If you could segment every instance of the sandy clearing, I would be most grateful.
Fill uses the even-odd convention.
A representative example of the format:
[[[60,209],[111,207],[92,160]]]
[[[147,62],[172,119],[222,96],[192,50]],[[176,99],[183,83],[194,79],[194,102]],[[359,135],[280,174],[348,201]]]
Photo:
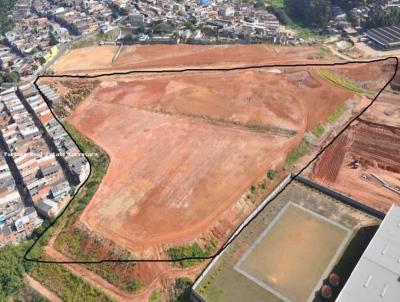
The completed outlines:
[[[277,157],[271,158],[272,154],[283,148],[286,140],[268,135],[212,125],[200,120],[143,112],[107,103],[94,102],[79,107],[69,120],[85,135],[97,142],[111,157],[111,162],[108,172],[93,199],[81,216],[81,221],[116,242],[133,250],[139,247],[153,247],[158,244],[170,244],[184,240],[192,240],[205,229],[234,201],[248,188],[255,179],[264,173],[272,165],[284,159]],[[126,121],[131,121],[128,128]]]
[[[270,45],[212,45],[205,46],[195,45],[179,44],[177,45],[143,45],[125,46],[115,62],[111,63],[113,55],[116,51],[117,47],[113,46],[97,46],[71,50],[66,55],[59,59],[52,69],[57,73],[91,73],[118,70],[141,69],[151,68],[152,69],[192,67],[203,67],[214,66],[225,67],[269,64],[283,62],[287,63],[291,62],[308,61],[317,54],[318,49],[311,47],[281,47]]]

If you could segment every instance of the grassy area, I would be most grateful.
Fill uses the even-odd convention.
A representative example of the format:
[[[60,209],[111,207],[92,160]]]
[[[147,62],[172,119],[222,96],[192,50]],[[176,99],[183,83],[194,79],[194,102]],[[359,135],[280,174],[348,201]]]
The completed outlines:
[[[346,103],[345,102],[343,103],[335,109],[335,111],[330,114],[327,119],[327,120],[329,123],[333,123],[337,121],[348,108]]]
[[[313,30],[309,28],[305,27],[300,24],[291,21],[288,25],[289,28],[297,33],[297,36],[306,40],[310,39],[323,40],[329,37],[329,35],[322,35],[317,33]]]
[[[265,3],[269,4],[274,7],[277,8],[283,9],[285,7],[284,0],[264,0]]]
[[[107,302],[112,300],[102,292],[68,270],[60,264],[44,264],[31,262],[22,260],[25,252],[32,244],[34,240],[30,240],[17,245],[10,245],[5,247],[0,250],[0,301],[43,302],[48,301],[28,286],[24,281],[23,276],[26,272],[61,297],[65,301],[83,302],[90,301],[102,301]],[[47,242],[54,228],[50,228],[38,243],[32,251],[29,256],[33,258],[39,258],[43,253],[42,248]],[[33,237],[36,237],[43,232],[46,225],[44,225],[34,232]],[[42,257],[49,260],[49,257]]]
[[[310,147],[310,145],[304,138],[299,145],[293,150],[288,155],[284,164],[284,168],[287,170],[290,170],[299,159],[307,153]]]
[[[192,245],[173,247],[168,249],[167,252],[169,256],[172,260],[177,260],[182,258],[193,257],[209,257],[218,243],[214,240],[213,240],[203,248],[199,244],[195,243],[191,244]],[[185,260],[178,261],[179,265],[184,268],[192,266],[202,261],[202,259],[189,259]]]
[[[317,124],[311,131],[311,132],[314,136],[318,138],[322,136],[323,135],[325,130],[324,131],[324,127],[320,124]]]
[[[133,293],[139,291],[144,285],[144,283],[142,281],[135,279],[134,280],[128,281],[126,285],[126,287],[127,291]]]
[[[331,55],[332,54],[331,50],[327,47],[323,45],[319,47],[318,51],[318,55],[320,59],[322,59]]]
[[[162,302],[164,298],[163,295],[162,291],[157,289],[153,291],[151,296],[149,300],[149,302]]]
[[[367,93],[371,93],[371,92],[359,86],[355,83],[354,82],[330,71],[325,69],[322,69],[318,70],[319,75],[331,82],[344,88],[356,93],[360,93],[362,94]]]
[[[279,302],[283,301],[273,294],[258,285],[234,269],[232,264],[225,260],[220,260],[210,271],[202,281],[197,289],[199,293],[206,301],[211,302],[238,301],[258,301]]]
[[[29,240],[18,245],[8,245],[0,249],[0,301],[41,302],[48,301],[45,298],[31,288],[24,279],[24,274],[31,268],[30,263],[22,261],[25,251],[32,245],[33,241]]]
[[[57,294],[63,301],[70,302],[75,302],[79,301],[86,302],[109,302],[114,301],[102,292],[71,272],[62,265],[58,264],[45,264],[35,263],[29,273],[33,277]]]
[[[71,46],[72,49],[82,48],[97,45],[101,41],[113,41],[118,37],[119,33],[119,29],[117,28],[105,33],[97,33],[86,36],[85,36],[74,41]]]

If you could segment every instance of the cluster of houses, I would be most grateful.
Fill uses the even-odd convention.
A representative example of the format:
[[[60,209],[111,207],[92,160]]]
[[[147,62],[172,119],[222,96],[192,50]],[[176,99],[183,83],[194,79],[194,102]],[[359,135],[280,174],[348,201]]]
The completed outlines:
[[[345,10],[338,6],[333,5],[331,8],[332,18],[329,23],[327,27],[327,33],[334,34],[343,33],[350,36],[357,36],[364,33],[364,29],[362,28],[362,24],[366,22],[368,19],[371,11],[375,9],[375,4],[363,4],[354,8],[349,12],[345,12]],[[394,7],[400,8],[400,0],[386,0],[383,4],[386,10]],[[348,15],[351,14],[351,17]],[[352,20],[352,22],[349,21]]]
[[[112,20],[112,11],[108,2],[97,0],[74,1],[72,0],[56,0],[50,1],[40,0],[43,4],[39,6],[34,3],[33,5],[38,14],[42,16],[45,16],[51,20],[53,20],[65,28],[74,36],[79,36],[95,32],[101,29],[106,30]]]
[[[129,15],[122,23],[125,30],[132,29],[132,32],[136,33],[140,32],[139,41],[144,42],[153,39],[159,39],[167,37],[183,40],[188,42],[197,40],[212,41],[220,38],[226,40],[247,40],[253,38],[257,38],[263,40],[281,36],[285,29],[280,23],[275,15],[271,14],[263,7],[257,8],[253,1],[212,0],[193,0],[185,1],[163,0],[139,0],[134,2],[123,0],[113,0],[114,5],[125,11]],[[156,26],[160,22],[168,22],[174,26],[173,32],[165,32],[161,33],[157,32]]]
[[[33,230],[42,223],[43,219],[54,217],[64,208],[70,198],[75,186],[86,179],[90,172],[89,164],[76,145],[61,125],[54,117],[39,91],[30,83],[4,91],[0,95],[0,147],[2,154],[1,158],[0,179],[0,246],[5,244],[18,242],[30,235]]]
[[[112,13],[108,3],[103,0],[87,0],[80,2],[69,0],[18,0],[13,8],[10,12],[9,16],[14,22],[14,28],[0,36],[0,76],[13,72],[24,80],[28,80],[32,78],[42,70],[48,63],[61,54],[60,45],[64,45],[67,50],[67,43],[82,36],[98,31],[108,31],[111,27]],[[2,85],[3,90],[12,87],[13,83],[7,82]]]

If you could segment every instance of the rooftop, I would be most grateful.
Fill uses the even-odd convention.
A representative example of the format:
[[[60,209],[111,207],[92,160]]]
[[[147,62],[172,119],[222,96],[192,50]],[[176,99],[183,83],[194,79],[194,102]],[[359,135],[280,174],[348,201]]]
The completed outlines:
[[[382,27],[374,29],[371,29],[367,31],[367,36],[379,44],[385,47],[391,47],[400,46],[400,25],[395,25],[397,26]]]
[[[341,292],[336,301],[341,302],[364,301],[362,302],[391,301],[397,301],[400,296],[400,206],[393,205],[390,209],[375,235],[371,241]]]

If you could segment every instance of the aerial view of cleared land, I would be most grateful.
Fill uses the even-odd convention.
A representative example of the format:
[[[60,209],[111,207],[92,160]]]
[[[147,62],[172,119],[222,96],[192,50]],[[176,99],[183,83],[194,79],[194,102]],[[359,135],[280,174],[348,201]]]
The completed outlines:
[[[318,58],[318,49],[311,47],[294,48],[266,45],[232,45],[198,46],[192,45],[180,44],[178,45],[151,45],[123,47],[120,53],[113,62],[113,58],[117,51],[118,46],[112,46],[92,47],[72,50],[59,60],[52,68],[56,73],[76,74],[78,73],[87,74],[109,71],[131,70],[138,69],[160,69],[171,68],[178,69],[184,67],[188,68],[193,67],[224,67],[258,65],[269,64],[298,63],[304,61],[312,61]]]
[[[187,256],[210,256],[220,247],[239,224],[286,175],[302,162],[301,156],[310,150],[318,150],[324,140],[364,107],[393,74],[393,60],[374,63],[316,67],[272,67],[225,71],[195,71],[176,73],[142,73],[104,76],[93,79],[61,78],[41,78],[40,82],[50,84],[62,97],[61,103],[52,107],[82,148],[103,154],[100,171],[96,163],[96,157],[90,157],[95,183],[90,182],[83,191],[85,201],[74,208],[73,214],[67,216],[55,230],[45,250],[52,258],[62,261],[116,259],[177,259]],[[71,51],[54,66],[56,73],[90,73],[146,68],[219,67],[233,67],[241,65],[284,64],[307,61],[317,63],[315,49],[276,48],[263,45],[220,47],[179,46],[125,46],[115,62],[111,63],[114,52],[107,46]],[[66,265],[70,270],[81,275],[117,300],[130,301],[147,301],[155,290],[162,289],[168,296],[171,282],[178,277],[195,278],[208,263],[196,261],[181,261],[174,263],[105,263],[97,265]],[[109,52],[109,57],[103,61],[90,58],[102,52]],[[270,292],[260,289],[260,295],[276,299]],[[380,80],[376,80],[376,73],[381,74]],[[349,228],[354,226],[338,222]],[[339,239],[331,245],[337,246]]]
[[[227,249],[212,265],[210,269],[195,287],[195,291],[207,301],[262,301],[320,301],[317,292],[331,272],[338,274],[344,284],[357,260],[353,259],[360,256],[374,233],[374,225],[380,221],[366,214],[351,207],[296,181],[291,184],[275,199],[245,228]]]

